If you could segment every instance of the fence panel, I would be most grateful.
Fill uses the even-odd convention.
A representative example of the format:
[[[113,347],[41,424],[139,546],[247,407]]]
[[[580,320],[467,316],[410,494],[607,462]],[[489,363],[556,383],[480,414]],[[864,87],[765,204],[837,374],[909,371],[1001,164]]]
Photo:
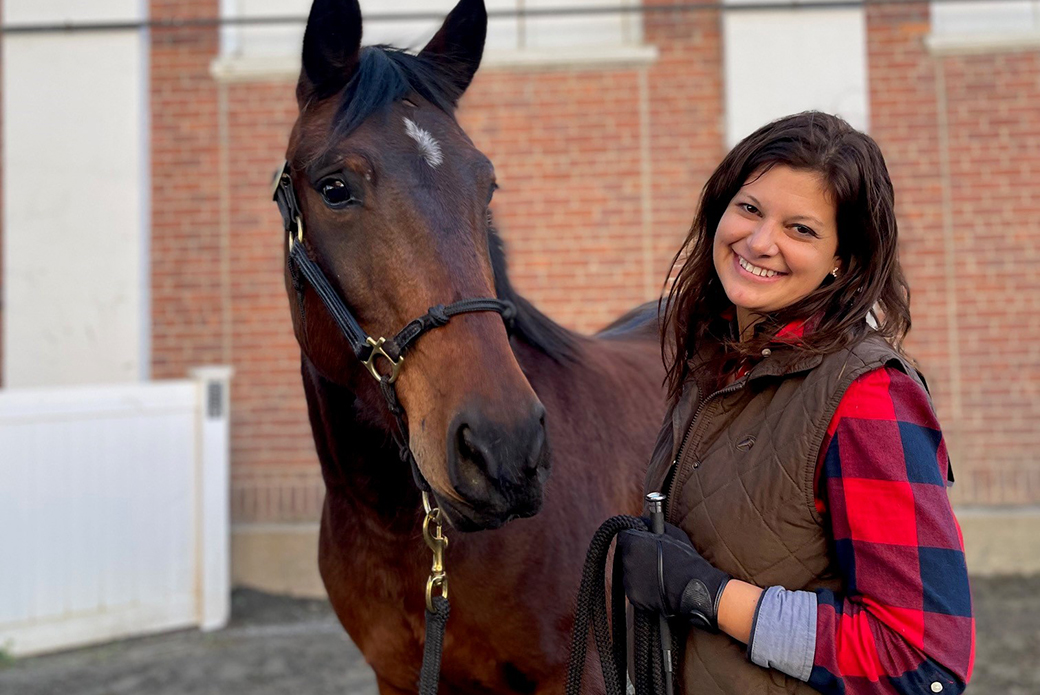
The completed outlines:
[[[0,391],[0,648],[20,656],[138,634],[194,625],[219,626],[227,619],[227,542],[213,537],[227,534],[227,407],[213,409],[213,373],[196,380],[128,385]],[[216,378],[218,398],[226,398],[226,382]]]

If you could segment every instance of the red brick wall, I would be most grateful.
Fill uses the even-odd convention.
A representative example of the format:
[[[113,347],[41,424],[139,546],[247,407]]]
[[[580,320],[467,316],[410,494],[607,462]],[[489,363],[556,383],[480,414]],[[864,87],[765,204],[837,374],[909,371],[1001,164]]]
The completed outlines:
[[[961,483],[954,494],[964,503],[1040,502],[1037,460],[1038,360],[1037,282],[1032,274],[1040,232],[1031,220],[1040,204],[1038,52],[936,59],[922,42],[929,31],[927,4],[867,8],[872,131],[885,151],[896,185],[905,263],[913,289],[915,325],[909,345],[930,379]],[[688,228],[702,183],[724,153],[721,47],[718,12],[650,12],[644,19],[646,41],[660,50],[652,65],[514,70],[484,69],[464,100],[459,118],[475,141],[496,163],[502,189],[495,199],[496,218],[509,247],[513,280],[535,303],[566,325],[588,332],[658,292],[672,255]],[[218,46],[216,30],[156,33],[152,55],[153,157],[153,364],[156,377],[180,376],[193,364],[230,361],[236,369],[232,394],[233,515],[236,522],[314,519],[320,503],[320,482],[307,423],[282,280],[281,224],[267,191],[295,115],[292,80],[215,84],[208,71]],[[153,17],[215,15],[217,1],[152,2]]]
[[[231,206],[232,251],[231,260],[232,347],[236,372],[232,388],[233,518],[237,521],[278,519],[284,521],[316,518],[322,500],[313,492],[321,487],[301,384],[299,350],[291,329],[283,278],[283,232],[280,218],[269,194],[272,177],[284,157],[289,132],[297,114],[293,82],[273,84],[244,83],[223,86],[227,98],[229,176],[226,183]]]
[[[912,286],[914,327],[908,346],[930,380],[959,481],[953,492],[957,501],[980,504],[1035,503],[1040,500],[1040,428],[1036,424],[1040,411],[1040,283],[1033,272],[1040,255],[1040,52],[1036,49],[978,55],[940,56],[928,53],[923,38],[930,32],[927,3],[905,6],[868,7],[869,66],[872,132],[882,146],[894,178],[903,243],[902,256]]]
[[[1040,49],[941,58],[940,67],[945,89],[944,113],[948,122],[950,210],[955,251],[952,284],[957,318],[960,370],[957,430],[959,454],[964,464],[966,489],[979,503],[1040,502],[1040,333],[1040,280],[1037,273],[1040,251]]]
[[[225,346],[226,305],[221,280],[221,263],[227,252],[222,246],[220,160],[216,83],[209,76],[209,66],[219,49],[217,29],[195,27],[188,29],[157,29],[152,32],[150,73],[152,133],[152,370],[154,378],[182,378],[193,365],[226,363],[231,357]],[[150,0],[150,15],[153,20],[217,16],[219,0]]]

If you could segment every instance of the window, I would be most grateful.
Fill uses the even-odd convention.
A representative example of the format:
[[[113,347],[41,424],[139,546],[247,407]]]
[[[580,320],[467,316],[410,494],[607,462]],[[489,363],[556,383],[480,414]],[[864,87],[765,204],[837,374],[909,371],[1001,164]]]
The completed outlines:
[[[940,1],[931,3],[932,35],[940,37],[959,36],[963,37],[978,36],[1005,36],[1012,37],[1040,33],[1040,0],[979,0],[964,2]]]
[[[490,16],[487,46],[490,52],[514,52],[566,48],[639,46],[642,41],[642,14],[622,9],[640,7],[640,0],[485,0]],[[420,48],[434,33],[457,0],[361,0],[364,23],[363,41],[366,45],[389,44],[406,48]],[[297,23],[277,23],[272,25],[226,26],[222,34],[222,53],[225,58],[254,58],[267,59],[299,55],[304,25]],[[311,0],[221,0],[223,17],[305,17],[309,11]],[[557,8],[601,8],[616,5],[620,11],[551,16],[537,15],[537,12]],[[431,19],[394,19],[393,15],[426,15]],[[494,16],[505,12],[508,16]]]
[[[732,9],[723,14],[723,35],[727,144],[732,146],[759,127],[779,117],[810,109],[841,115],[856,128],[866,130],[868,126],[868,104],[865,15],[862,6],[831,8],[761,8],[762,0],[725,0]],[[751,3],[755,8],[739,9],[740,5]],[[777,4],[787,5],[790,0],[776,0]]]

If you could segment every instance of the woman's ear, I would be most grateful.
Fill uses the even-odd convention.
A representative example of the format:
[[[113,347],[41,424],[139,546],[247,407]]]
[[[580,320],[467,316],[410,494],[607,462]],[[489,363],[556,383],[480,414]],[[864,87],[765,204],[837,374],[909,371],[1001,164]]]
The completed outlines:
[[[325,99],[339,92],[353,76],[358,63],[362,33],[362,21],[359,0],[314,0],[308,20],[303,41],[302,68],[297,87],[297,99],[301,110],[309,101]]]

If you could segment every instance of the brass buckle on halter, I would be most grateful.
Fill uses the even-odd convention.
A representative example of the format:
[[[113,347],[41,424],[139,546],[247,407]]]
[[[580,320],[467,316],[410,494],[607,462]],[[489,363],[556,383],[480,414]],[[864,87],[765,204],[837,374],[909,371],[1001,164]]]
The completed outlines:
[[[427,610],[432,613],[436,612],[433,605],[434,589],[439,588],[441,597],[448,599],[448,578],[444,563],[444,557],[448,544],[448,538],[443,535],[440,508],[432,506],[428,493],[423,490],[422,495],[423,504],[426,515],[423,524],[423,538],[433,554],[432,569],[426,585],[426,602]],[[434,528],[431,534],[431,524]]]
[[[387,360],[391,366],[391,372],[388,380],[391,384],[395,382],[398,376],[403,360],[403,356],[399,357],[396,361],[388,354],[383,350],[382,346],[385,342],[385,338],[380,338],[376,340],[369,336],[367,340],[368,345],[372,347],[372,351],[368,359],[364,361],[364,364],[377,381],[381,381],[383,377],[375,367],[375,358],[381,356]]]
[[[288,240],[289,246],[289,250],[292,251],[294,244],[294,235],[296,242],[301,243],[303,242],[303,224],[301,216],[296,216],[295,221],[296,219],[297,228],[295,236],[290,229]]]

